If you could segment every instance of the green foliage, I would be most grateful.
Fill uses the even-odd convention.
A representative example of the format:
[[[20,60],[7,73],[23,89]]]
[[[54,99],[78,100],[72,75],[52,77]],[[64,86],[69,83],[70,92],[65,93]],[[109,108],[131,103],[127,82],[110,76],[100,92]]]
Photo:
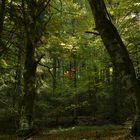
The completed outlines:
[[[102,116],[102,119],[112,122],[111,115],[114,111],[113,105],[117,98],[119,112],[119,116],[124,122],[128,117],[128,113],[131,117],[134,112],[133,107],[128,110],[128,106],[133,106],[133,102],[131,100],[129,95],[123,94],[116,92],[113,84],[117,85],[118,84],[113,78],[113,67],[108,54],[104,48],[100,38],[96,34],[96,32],[92,18],[91,12],[87,3],[83,0],[80,1],[66,0],[61,1],[57,0],[51,3],[36,19],[35,32],[30,34],[31,41],[34,38],[36,48],[35,51],[35,58],[36,62],[42,55],[44,57],[38,62],[36,78],[37,79],[36,83],[37,97],[35,104],[35,121],[46,128],[49,124],[55,126],[64,125],[64,123],[72,124],[75,116],[75,111],[77,116],[91,116],[95,118],[101,118],[98,116]],[[3,116],[5,111],[11,114],[9,111],[9,107],[15,110],[20,110],[20,104],[23,94],[22,92],[23,88],[23,77],[25,56],[26,34],[29,29],[24,27],[24,17],[28,25],[32,24],[32,20],[30,14],[36,14],[36,12],[25,10],[25,15],[20,11],[23,7],[21,2],[15,0],[10,4],[9,0],[6,5],[6,16],[4,22],[4,31],[0,37],[3,41],[5,48],[0,59],[0,95],[1,99],[7,101],[5,106],[1,103],[0,115]],[[135,67],[138,78],[140,75],[140,60],[139,49],[140,44],[139,37],[140,39],[139,30],[140,25],[139,22],[139,11],[140,5],[138,1],[126,0],[128,1],[120,0],[112,0],[112,5],[107,4],[113,22],[118,29],[129,51]],[[16,75],[21,69],[21,85],[19,86],[19,82]],[[43,7],[36,5],[29,5],[37,8],[39,12]],[[21,50],[22,61],[20,63],[18,55],[20,50]],[[54,58],[56,61],[56,66],[54,66]],[[21,95],[18,91],[21,87]],[[27,4],[26,2],[25,8],[27,8]],[[58,122],[62,119],[61,123]],[[118,95],[114,95],[115,92]]]

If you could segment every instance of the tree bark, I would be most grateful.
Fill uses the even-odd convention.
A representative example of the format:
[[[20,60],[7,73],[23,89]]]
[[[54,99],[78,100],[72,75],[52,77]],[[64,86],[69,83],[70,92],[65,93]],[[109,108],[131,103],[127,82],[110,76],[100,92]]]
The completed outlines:
[[[2,0],[1,2],[0,13],[0,37],[3,29],[3,26],[5,14],[5,8],[6,0]]]
[[[34,110],[33,112],[34,107],[34,103],[36,94],[36,72],[37,64],[35,60],[35,46],[33,45],[31,40],[27,36],[26,52],[25,57],[25,63],[24,67],[25,71],[23,77],[24,75],[24,93],[22,102],[21,113],[20,124],[20,128],[19,135],[24,136],[28,135],[28,134],[32,133],[33,129],[33,116]]]
[[[54,96],[57,85],[57,60],[54,56],[53,59],[53,94]]]
[[[23,82],[24,80],[23,93],[23,97],[21,105],[21,109],[20,124],[19,135],[22,136],[27,136],[33,133],[33,129],[34,129],[33,125],[33,121],[34,105],[36,93],[36,74],[37,62],[35,59],[35,53],[36,43],[35,45],[36,37],[36,22],[33,17],[34,17],[35,12],[34,11],[33,5],[31,6],[29,5],[33,2],[27,3],[27,9],[31,9],[28,11],[32,10],[32,13],[28,12],[27,14],[31,17],[33,21],[31,23],[26,16],[25,18],[25,1],[23,0],[22,3],[23,12],[24,22],[25,23],[24,27],[26,32],[24,33],[26,34],[25,39],[25,52],[24,65]]]
[[[13,107],[16,106],[18,110],[18,114],[20,114],[21,108],[21,100],[23,93],[23,53],[21,48],[19,47],[17,59],[18,62],[17,63],[16,73],[15,80],[16,81],[15,84],[15,91],[13,95]]]
[[[119,74],[119,70],[118,72],[117,69],[114,65],[113,69],[112,82],[112,101],[111,99],[112,105],[111,103],[112,109],[112,113],[111,118],[113,122],[113,123],[117,124],[121,124],[124,120],[124,118],[122,116],[123,112],[122,114],[122,110],[124,106],[123,106],[125,98],[124,93],[122,89],[121,79]]]
[[[123,87],[125,90],[125,91],[135,95],[136,105],[136,111],[137,109],[136,115],[136,119],[132,128],[132,131],[131,131],[133,135],[140,135],[140,88],[138,80],[137,80],[134,68],[132,61],[131,61],[127,50],[117,30],[110,20],[110,17],[107,11],[105,4],[103,0],[88,0],[94,17],[96,28],[99,33],[106,48],[111,58],[113,65],[117,68],[120,73],[122,79]]]
[[[5,15],[6,1],[7,0],[2,0],[0,4],[1,4],[0,9],[0,57],[2,55],[3,49],[3,43],[2,38],[3,26]]]

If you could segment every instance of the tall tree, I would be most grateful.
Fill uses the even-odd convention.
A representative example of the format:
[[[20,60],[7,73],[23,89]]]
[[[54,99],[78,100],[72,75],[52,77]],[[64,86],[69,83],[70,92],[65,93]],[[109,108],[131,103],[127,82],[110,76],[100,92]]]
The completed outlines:
[[[99,33],[106,48],[111,58],[113,65],[116,66],[117,69],[120,73],[122,78],[122,82],[125,89],[128,92],[135,95],[136,105],[136,118],[131,131],[133,135],[140,135],[140,94],[140,87],[139,85],[140,83],[136,77],[134,67],[124,44],[117,30],[113,24],[107,11],[107,9],[103,0],[88,0],[94,17],[96,28],[96,29]]]
[[[6,0],[2,0],[0,3],[0,52],[4,51],[3,50],[2,36],[3,28],[4,21],[5,15],[6,4]],[[1,55],[1,54],[0,53],[0,55]]]
[[[32,132],[33,126],[33,120],[34,104],[36,93],[36,72],[37,66],[40,60],[42,59],[43,55],[42,55],[37,58],[36,55],[36,48],[37,48],[41,38],[43,34],[43,30],[44,30],[48,21],[47,22],[47,18],[44,18],[46,14],[45,10],[46,10],[50,2],[50,0],[46,1],[42,0],[43,1],[32,0],[30,1],[26,0],[22,0],[21,6],[22,12],[21,18],[25,32],[24,44],[25,46],[25,52],[24,75],[23,73],[24,81],[24,87],[23,91],[24,93],[22,102],[20,122],[20,129],[21,135],[26,135],[31,132]]]

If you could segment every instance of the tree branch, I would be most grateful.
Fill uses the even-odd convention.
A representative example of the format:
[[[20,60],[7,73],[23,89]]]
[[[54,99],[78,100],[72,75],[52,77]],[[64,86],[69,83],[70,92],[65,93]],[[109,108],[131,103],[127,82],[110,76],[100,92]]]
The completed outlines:
[[[39,65],[47,68],[53,79],[55,79],[53,73],[49,70],[52,69],[48,66],[41,63],[39,63]]]
[[[97,35],[101,35],[97,32],[89,31],[84,32],[87,33]]]

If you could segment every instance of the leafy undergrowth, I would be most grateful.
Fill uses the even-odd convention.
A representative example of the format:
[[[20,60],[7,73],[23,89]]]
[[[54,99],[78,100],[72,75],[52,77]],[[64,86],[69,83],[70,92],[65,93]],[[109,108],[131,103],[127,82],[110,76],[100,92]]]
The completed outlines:
[[[44,134],[33,137],[32,140],[140,140],[140,138],[135,138],[127,135],[129,132],[129,128],[125,126],[107,125],[103,125],[105,126],[82,126],[84,127],[79,126],[68,128],[61,128],[57,129],[49,130],[46,132]],[[0,140],[22,140],[22,139],[14,137],[15,136],[0,136]]]

